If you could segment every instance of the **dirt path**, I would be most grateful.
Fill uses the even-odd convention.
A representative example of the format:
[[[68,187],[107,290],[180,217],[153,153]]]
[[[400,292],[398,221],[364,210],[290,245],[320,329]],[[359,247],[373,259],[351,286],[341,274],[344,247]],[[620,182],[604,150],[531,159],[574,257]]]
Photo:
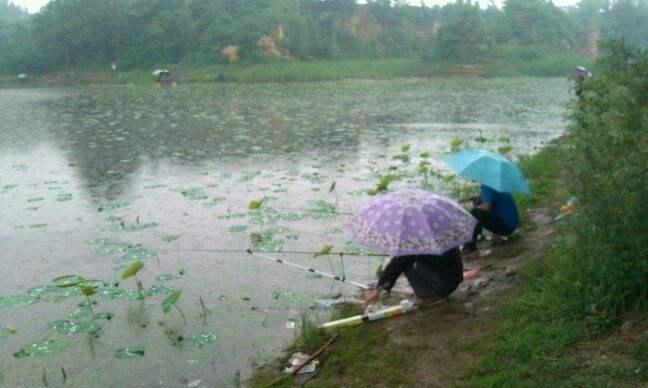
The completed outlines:
[[[433,387],[461,386],[467,383],[460,378],[465,367],[473,362],[475,343],[493,330],[496,317],[493,307],[497,297],[516,284],[517,272],[521,265],[539,258],[545,253],[551,241],[554,230],[551,212],[547,209],[529,209],[528,215],[529,222],[524,227],[516,239],[502,246],[490,247],[488,242],[483,243],[481,250],[493,249],[488,256],[465,262],[466,268],[481,267],[481,277],[464,282],[457,291],[443,304],[422,309],[405,318],[386,320],[384,324],[397,348],[408,352],[406,366],[407,372],[420,386]]]

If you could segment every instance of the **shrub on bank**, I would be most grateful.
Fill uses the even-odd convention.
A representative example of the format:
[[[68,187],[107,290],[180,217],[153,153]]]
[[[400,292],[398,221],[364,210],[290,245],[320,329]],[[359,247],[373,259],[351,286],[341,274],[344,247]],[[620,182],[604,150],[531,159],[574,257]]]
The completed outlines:
[[[596,309],[605,317],[614,317],[619,310],[634,309],[646,310],[648,306],[648,216],[645,210],[648,191],[646,176],[648,169],[648,52],[628,48],[620,44],[610,44],[610,54],[599,63],[601,74],[584,82],[581,97],[573,114],[570,141],[572,148],[567,161],[571,169],[571,190],[580,202],[577,224],[574,228],[573,260],[581,264],[583,275],[577,275],[585,285],[579,295],[583,300],[578,312],[583,313]]]
[[[536,158],[549,164],[547,170],[556,172],[552,179],[559,179],[569,193],[577,197],[577,211],[562,221],[557,230],[559,236],[549,256],[531,265],[523,276],[523,289],[504,304],[499,332],[487,348],[486,356],[473,372],[473,386],[573,386],[619,384],[625,381],[632,384],[645,377],[645,372],[636,372],[641,360],[631,354],[624,365],[619,364],[614,376],[603,368],[584,365],[570,355],[571,344],[610,329],[625,312],[645,317],[648,311],[648,227],[644,202],[648,197],[648,185],[645,180],[648,167],[648,52],[629,48],[617,43],[607,46],[609,54],[597,64],[599,73],[583,82],[581,97],[574,105],[568,136],[555,151],[553,159]],[[540,182],[546,178],[533,163],[527,171],[531,178],[542,175]]]

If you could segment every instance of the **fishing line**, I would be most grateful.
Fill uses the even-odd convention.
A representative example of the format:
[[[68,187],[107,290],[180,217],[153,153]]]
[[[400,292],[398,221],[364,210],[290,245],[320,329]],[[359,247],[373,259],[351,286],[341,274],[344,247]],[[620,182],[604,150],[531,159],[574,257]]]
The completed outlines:
[[[249,253],[248,250],[240,249],[213,249],[191,248],[162,248],[158,249],[154,248],[156,251],[165,252],[181,252],[185,251],[190,252],[198,252],[221,253]],[[390,257],[390,255],[384,254],[359,252],[355,253],[349,252],[331,252],[325,255],[351,256],[358,257]],[[303,254],[312,255],[321,254],[320,252],[314,251],[254,251],[257,253],[289,254]]]
[[[268,208],[287,211],[303,212],[320,213],[324,214],[339,215],[352,216],[356,213],[349,212],[324,210],[322,209],[309,209],[297,208],[275,207],[270,207]]]
[[[371,288],[364,284],[347,279],[344,276],[342,277],[298,264],[290,262],[267,255],[255,252],[250,249],[249,248],[246,252],[254,256],[267,259],[275,262],[281,264],[283,264],[314,273],[342,282],[353,285],[362,289],[367,290]]]

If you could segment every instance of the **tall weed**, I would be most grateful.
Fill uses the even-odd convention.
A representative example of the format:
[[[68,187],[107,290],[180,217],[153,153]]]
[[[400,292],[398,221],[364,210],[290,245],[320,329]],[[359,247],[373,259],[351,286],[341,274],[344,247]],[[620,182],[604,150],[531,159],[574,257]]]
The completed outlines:
[[[648,52],[632,49],[616,42],[607,46],[609,54],[597,64],[601,72],[583,82],[581,96],[574,107],[568,134],[559,147],[544,151],[536,158],[523,161],[522,165],[531,179],[533,192],[548,198],[565,195],[560,190],[561,184],[545,184],[550,175],[559,180],[569,193],[577,197],[577,212],[561,221],[556,234],[560,236],[546,257],[534,263],[523,272],[522,289],[502,305],[499,334],[487,346],[486,356],[474,370],[472,384],[476,386],[573,386],[580,378],[590,377],[573,372],[588,373],[568,355],[568,347],[574,342],[609,329],[623,312],[636,311],[645,316],[648,308],[648,223],[645,202],[648,197],[648,185],[645,180],[648,167]],[[599,375],[605,386],[616,378]],[[539,163],[546,163],[547,169],[538,169]],[[625,377],[633,379],[639,378],[633,374]]]

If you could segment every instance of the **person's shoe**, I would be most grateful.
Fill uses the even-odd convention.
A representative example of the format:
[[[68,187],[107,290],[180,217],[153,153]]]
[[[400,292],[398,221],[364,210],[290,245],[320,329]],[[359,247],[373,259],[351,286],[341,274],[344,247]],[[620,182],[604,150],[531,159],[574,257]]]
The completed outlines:
[[[415,307],[420,307],[420,308],[432,306],[439,304],[440,304],[446,301],[446,298],[440,297],[436,297],[424,298],[414,297],[413,301]]]
[[[502,245],[508,242],[508,239],[505,237],[494,234],[493,234],[491,238],[491,245],[493,246],[497,246]]]
[[[461,249],[461,254],[463,255],[467,255],[472,254],[478,252],[478,248],[476,244],[474,243],[467,243],[469,244],[465,244]]]

